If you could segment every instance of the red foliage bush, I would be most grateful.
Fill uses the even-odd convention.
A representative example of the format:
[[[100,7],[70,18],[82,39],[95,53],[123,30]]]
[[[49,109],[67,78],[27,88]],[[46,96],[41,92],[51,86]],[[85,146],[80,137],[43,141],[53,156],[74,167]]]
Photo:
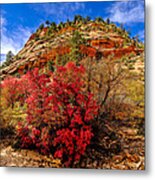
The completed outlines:
[[[25,77],[26,77],[29,83],[27,87],[28,97],[26,100],[27,106],[27,123],[25,127],[19,124],[18,134],[20,141],[21,147],[26,148],[35,148],[44,154],[48,154],[54,148],[54,156],[61,159],[65,164],[65,166],[71,166],[77,161],[81,158],[90,142],[92,135],[91,122],[97,114],[98,110],[98,106],[93,98],[93,95],[85,91],[85,86],[84,77],[85,69],[81,66],[77,67],[75,64],[70,62],[66,66],[62,67],[58,67],[56,71],[50,77],[44,73],[40,75],[38,69],[36,69],[32,72],[27,73]]]
[[[1,94],[4,99],[3,103],[5,103],[6,107],[10,107],[9,106],[13,108],[16,101],[18,101],[22,92],[22,90],[20,86],[20,82],[18,81],[21,81],[17,78],[9,76],[9,77],[6,78],[1,84],[1,93],[3,94]]]
[[[50,81],[49,77],[45,74],[39,74],[39,70],[35,68],[32,72],[28,72],[25,76],[22,77],[21,82],[21,87],[25,82],[25,93],[26,97],[27,97],[25,101],[27,104],[27,122],[26,126],[19,125],[18,134],[18,135],[20,139],[20,143],[22,148],[36,148],[40,151],[45,154],[49,153],[49,143],[50,139],[48,136],[48,130],[50,130],[46,127],[49,125],[45,122],[46,109],[48,108],[47,104],[45,104],[45,101],[48,96],[49,92],[49,87],[48,83],[50,83]]]
[[[80,160],[82,154],[83,155],[85,152],[86,148],[90,143],[90,141],[93,135],[91,127],[87,125],[84,125],[84,123],[79,122],[79,125],[82,127],[77,128],[78,121],[77,124],[72,126],[72,127],[70,126],[67,128],[62,129],[57,131],[57,136],[54,140],[54,144],[57,148],[57,149],[54,155],[57,158],[61,158],[59,159],[65,160],[65,166],[71,166],[75,163]]]

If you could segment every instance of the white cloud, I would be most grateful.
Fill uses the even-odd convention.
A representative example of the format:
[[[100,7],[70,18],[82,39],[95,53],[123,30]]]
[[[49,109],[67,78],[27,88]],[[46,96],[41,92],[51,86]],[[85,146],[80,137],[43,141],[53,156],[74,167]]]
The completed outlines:
[[[0,52],[1,56],[1,60],[2,62],[5,58],[5,54],[6,56],[7,52],[11,50],[15,55],[23,46],[24,45],[31,34],[31,30],[28,28],[26,27],[25,29],[24,27],[19,25],[15,30],[13,28],[10,32],[7,28],[7,21],[2,14],[1,19],[1,50]]]
[[[56,15],[60,16],[63,15],[67,13],[72,13],[80,9],[83,9],[84,8],[84,4],[82,3],[76,2],[72,3],[66,2],[64,3],[57,3],[43,4],[42,7],[43,9],[42,10],[49,15]]]
[[[127,1],[117,2],[113,4],[113,5],[109,7],[107,11],[110,15],[109,18],[112,20],[110,21],[121,23],[131,23],[144,22],[144,1],[138,0],[140,1],[133,1],[129,0],[131,1]]]
[[[36,6],[36,5],[32,8],[35,10],[39,12],[43,12],[48,16],[52,16],[56,17],[59,21],[67,20],[65,19],[72,17],[77,10],[85,12],[85,4],[81,2],[71,2],[57,3],[53,3],[55,2],[51,3],[39,4]]]
[[[2,15],[1,17],[1,22],[0,20],[1,24],[1,28],[2,26],[3,28],[6,23],[6,21]]]

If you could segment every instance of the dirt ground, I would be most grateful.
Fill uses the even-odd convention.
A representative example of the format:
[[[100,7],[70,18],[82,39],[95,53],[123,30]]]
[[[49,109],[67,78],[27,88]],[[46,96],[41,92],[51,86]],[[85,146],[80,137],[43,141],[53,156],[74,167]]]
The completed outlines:
[[[139,130],[132,125],[128,123],[126,123],[122,122],[118,128],[117,132],[121,137],[121,150],[119,153],[115,154],[109,154],[111,153],[106,154],[103,152],[99,152],[92,148],[88,148],[87,152],[86,153],[82,159],[79,164],[78,164],[73,168],[87,168],[104,169],[108,169],[131,170],[144,170],[145,168],[145,150],[144,146],[145,142],[144,135],[140,134],[139,136],[138,131]],[[63,166],[59,160],[55,159],[51,156],[44,156],[40,154],[37,152],[29,150],[20,150],[14,149],[11,147],[11,143],[13,139],[13,137],[6,137],[2,139],[0,143],[1,149],[0,166],[19,167],[48,167],[59,168],[63,167]]]

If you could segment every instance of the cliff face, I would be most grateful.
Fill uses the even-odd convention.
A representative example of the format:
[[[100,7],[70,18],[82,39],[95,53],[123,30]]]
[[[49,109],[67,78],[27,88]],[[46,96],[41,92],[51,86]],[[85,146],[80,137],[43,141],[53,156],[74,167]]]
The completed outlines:
[[[80,35],[86,42],[79,44],[79,50],[82,55],[86,57],[89,57],[95,60],[99,57],[108,58],[109,55],[114,59],[119,59],[125,56],[132,60],[134,57],[134,65],[135,69],[143,69],[144,65],[144,49],[143,44],[134,39],[131,39],[126,31],[118,27],[114,24],[108,24],[105,22],[89,21],[85,23],[80,22],[72,23],[73,24],[66,23],[61,26],[60,25],[54,26],[51,25],[46,27],[39,28],[35,33],[31,35],[29,39],[21,50],[13,59],[9,65],[1,68],[0,75],[2,79],[9,75],[14,75],[19,74],[21,75],[27,71],[32,69],[36,67],[42,68],[46,66],[47,62],[52,61],[55,63],[57,57],[61,57],[70,53],[72,48],[70,42],[71,38],[73,37],[75,32],[78,31]]]

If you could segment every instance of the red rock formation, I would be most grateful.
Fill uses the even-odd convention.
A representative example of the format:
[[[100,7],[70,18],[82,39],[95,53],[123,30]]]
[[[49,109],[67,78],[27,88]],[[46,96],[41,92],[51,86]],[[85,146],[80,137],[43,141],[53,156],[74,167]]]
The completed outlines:
[[[32,41],[31,40],[35,39],[36,35],[35,33],[31,35],[28,41]]]
[[[81,53],[85,54],[90,57],[95,57],[97,52],[97,50],[96,49],[89,46],[81,45],[80,48]]]
[[[108,48],[114,48],[115,46],[115,42],[111,41],[112,40],[103,39],[99,39],[97,40],[93,40],[91,41],[91,45],[95,47]]]
[[[130,53],[134,53],[136,55],[138,53],[142,53],[143,51],[144,50],[139,50],[135,49],[135,47],[134,46],[130,46],[130,47],[118,49],[112,50],[106,50],[102,52],[102,53],[104,57],[109,57],[107,56],[112,55],[116,58],[120,58],[124,55],[129,55]]]
[[[59,34],[65,33],[66,32],[70,32],[76,30],[76,28],[70,26],[68,27],[62,28],[59,32]]]
[[[45,35],[48,30],[48,27],[44,27],[46,28],[43,28],[40,34],[40,37],[46,36]]]

